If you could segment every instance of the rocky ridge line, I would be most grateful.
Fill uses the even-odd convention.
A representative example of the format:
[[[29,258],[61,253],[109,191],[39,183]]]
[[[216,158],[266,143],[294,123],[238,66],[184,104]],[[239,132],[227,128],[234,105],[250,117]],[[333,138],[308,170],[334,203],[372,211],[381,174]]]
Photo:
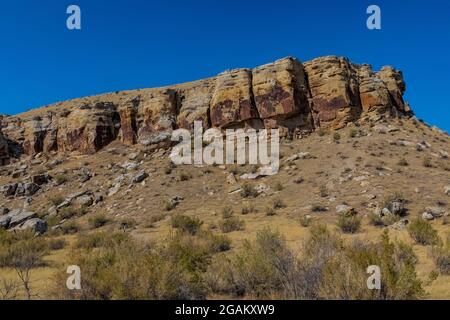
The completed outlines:
[[[130,145],[138,143],[159,148],[169,146],[171,132],[178,128],[192,129],[193,121],[202,121],[205,128],[215,127],[223,129],[232,128],[280,128],[283,137],[295,138],[321,128],[334,130],[344,128],[348,124],[384,114],[407,117],[413,113],[402,98],[406,88],[401,72],[391,67],[385,67],[375,73],[370,66],[353,64],[347,58],[331,56],[314,59],[303,64],[295,58],[289,57],[252,69],[238,69],[226,71],[214,77],[189,83],[160,88],[129,91],[72,100],[38,109],[15,116],[0,116],[0,164],[6,164],[14,157],[24,154],[33,156],[39,153],[66,152],[94,153],[116,139]]]

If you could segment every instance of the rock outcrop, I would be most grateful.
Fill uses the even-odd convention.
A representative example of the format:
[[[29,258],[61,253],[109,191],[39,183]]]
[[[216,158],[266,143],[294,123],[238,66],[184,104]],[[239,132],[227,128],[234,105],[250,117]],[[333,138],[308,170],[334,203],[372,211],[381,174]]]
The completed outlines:
[[[194,121],[201,121],[205,129],[215,127],[223,129],[234,128],[280,128],[282,137],[290,137],[310,132],[319,128],[336,130],[345,127],[350,122],[358,121],[362,115],[374,113],[379,114],[389,113],[394,116],[411,115],[411,111],[403,98],[406,87],[401,72],[388,66],[375,73],[369,65],[357,65],[342,57],[328,56],[315,59],[303,64],[295,58],[289,57],[252,69],[237,69],[224,72],[215,77],[188,83],[155,89],[148,89],[120,92],[73,100],[30,111],[16,116],[2,116],[0,136],[0,164],[6,164],[11,156],[16,156],[22,153],[33,156],[40,153],[67,152],[93,153],[118,139],[127,144],[140,144],[166,148],[170,143],[170,136],[173,129],[182,128],[192,130]]]
[[[345,126],[348,122],[355,121],[361,112],[361,105],[359,97],[359,87],[357,71],[355,67],[346,58],[330,56],[315,59],[304,64],[308,77],[312,100],[311,106],[314,117],[316,127],[339,129]]]

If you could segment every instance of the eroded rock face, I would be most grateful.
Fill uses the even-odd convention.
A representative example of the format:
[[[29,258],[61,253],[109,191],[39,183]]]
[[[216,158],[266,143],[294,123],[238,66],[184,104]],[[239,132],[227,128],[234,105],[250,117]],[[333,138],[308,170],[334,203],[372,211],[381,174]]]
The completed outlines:
[[[261,119],[263,119],[266,128],[284,128],[288,130],[292,130],[296,128],[304,129],[310,131],[313,127],[311,112],[308,100],[309,92],[307,84],[306,75],[302,64],[297,60],[290,57],[253,69],[253,91],[255,103]]]
[[[357,72],[352,64],[346,58],[330,56],[315,59],[309,62],[305,63],[305,70],[307,71],[309,84],[312,97],[312,107],[315,118],[316,127],[339,129],[344,127],[348,123],[355,120],[361,112],[361,106],[359,96],[359,88]]]
[[[176,91],[169,89],[165,90],[160,90],[153,92],[141,97],[141,100],[137,110],[136,122],[138,130],[137,134],[138,142],[145,145],[156,143],[166,140],[165,136],[168,136],[170,141],[170,134],[175,127],[176,122],[177,100]]]
[[[242,123],[248,120],[260,118],[253,102],[252,87],[252,75],[250,69],[237,69],[235,70],[227,71],[221,74],[217,77],[214,91],[211,102],[211,122],[214,127],[226,128],[238,123]]]
[[[4,136],[0,128],[0,165],[4,165],[8,163],[10,158],[9,149],[7,141]]]
[[[177,118],[177,127],[192,130],[193,128],[193,123],[196,121],[201,121],[204,129],[211,128],[211,122],[209,112],[209,108],[213,93],[216,79],[212,78],[195,82],[188,84],[179,86],[177,89],[180,109]]]
[[[362,111],[369,113],[375,112],[376,113],[383,113],[389,111],[393,106],[388,89],[386,85],[380,78],[372,69],[370,65],[363,65],[358,67],[359,85],[359,89]]]
[[[404,81],[402,72],[395,69],[391,67],[387,66],[382,68],[377,74],[380,79],[385,83],[395,106],[399,112],[403,113],[411,111],[404,101],[403,96],[406,90],[406,85]]]
[[[100,102],[93,105],[83,105],[73,110],[67,116],[63,115],[58,120],[58,126],[57,141],[58,151],[79,151],[82,153],[94,153],[111,142],[116,139],[119,127],[119,119],[116,107],[111,103]]]
[[[125,143],[131,145],[135,144],[137,141],[137,126],[136,119],[137,109],[139,105],[140,101],[139,97],[132,99],[128,101],[122,106],[119,109],[120,118],[121,122],[121,140]]]
[[[193,129],[194,121],[202,121],[204,129],[215,127],[223,129],[240,128],[268,129],[279,128],[281,136],[298,136],[319,128],[339,129],[367,114],[389,113],[394,116],[411,115],[409,107],[402,98],[406,88],[401,72],[387,66],[375,73],[369,65],[357,65],[342,57],[329,56],[315,59],[303,64],[295,58],[289,57],[252,69],[237,69],[224,72],[215,77],[188,83],[157,89],[145,89],[73,100],[35,110],[16,116],[0,116],[0,164],[6,164],[12,156],[16,157],[23,153],[34,156],[40,153],[67,152],[94,153],[118,138],[125,144],[140,144],[164,148],[170,146],[171,131],[178,128]]]

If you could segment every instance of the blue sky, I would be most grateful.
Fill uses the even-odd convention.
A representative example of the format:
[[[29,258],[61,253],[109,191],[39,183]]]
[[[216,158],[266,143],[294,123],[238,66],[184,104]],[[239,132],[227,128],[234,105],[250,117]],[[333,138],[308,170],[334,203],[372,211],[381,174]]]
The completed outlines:
[[[73,0],[4,1],[0,5],[0,113],[15,114],[36,107],[67,99],[119,90],[160,86],[208,77],[230,68],[257,66],[291,54],[303,61],[324,55],[346,55],[354,62],[371,64],[377,69],[384,65],[392,65],[404,72],[407,85],[406,98],[418,116],[429,123],[450,131],[449,101],[450,53],[450,2],[442,0],[407,0],[373,1],[357,0],[336,1],[324,0],[305,1],[199,0],[195,1],[131,0]],[[72,4],[80,5],[82,12],[82,31],[69,31],[66,27],[66,8]],[[380,5],[382,12],[382,31],[371,31],[366,28],[366,8],[371,4]]]

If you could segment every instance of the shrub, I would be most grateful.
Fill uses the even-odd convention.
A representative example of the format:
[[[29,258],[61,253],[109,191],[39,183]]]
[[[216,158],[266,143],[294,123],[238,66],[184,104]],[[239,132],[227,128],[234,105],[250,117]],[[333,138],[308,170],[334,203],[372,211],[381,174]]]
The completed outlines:
[[[245,215],[247,214],[256,212],[256,210],[253,204],[248,204],[250,205],[243,206],[241,210],[241,214]]]
[[[402,166],[408,166],[409,164],[406,159],[403,158],[398,161],[397,165]]]
[[[408,231],[411,237],[417,244],[424,245],[434,245],[438,243],[439,239],[437,232],[429,223],[420,218],[417,218],[408,225]]]
[[[68,179],[66,175],[64,174],[57,174],[55,177],[55,181],[57,185],[61,185],[68,181]]]
[[[447,238],[446,243],[441,243],[437,245],[432,248],[432,256],[435,263],[440,273],[444,275],[450,275],[450,234]]]
[[[335,141],[339,141],[341,138],[340,134],[337,132],[336,131],[333,135],[333,140]]]
[[[312,220],[311,216],[307,215],[301,215],[299,221],[301,226],[306,228],[310,226],[312,222]]]
[[[120,220],[119,224],[119,228],[122,230],[131,229],[135,227],[137,223],[136,222],[134,219],[130,218],[125,218],[121,220]]]
[[[209,250],[209,244],[206,240],[198,241],[193,241],[182,235],[178,235],[167,240],[162,248],[152,248],[145,244],[129,237],[123,237],[119,240],[115,239],[108,241],[108,245],[95,250],[84,251],[80,250],[73,251],[71,261],[83,269],[83,285],[81,290],[68,290],[64,282],[67,277],[64,269],[56,275],[52,293],[54,298],[59,299],[92,300],[96,299],[115,300],[139,300],[146,299],[167,300],[204,299],[206,295],[206,289],[201,281],[201,267],[206,267],[212,254]]]
[[[171,220],[172,227],[175,228],[192,235],[196,234],[200,229],[203,224],[203,222],[199,219],[195,217],[191,217],[184,215],[179,214],[181,215],[174,215]]]
[[[241,194],[240,192],[242,198],[254,198],[258,196],[258,193],[254,187],[250,184],[247,183],[242,185],[242,189]]]
[[[275,216],[276,214],[277,213],[275,208],[271,207],[267,207],[265,212],[266,214],[266,216]]]
[[[423,162],[423,166],[427,168],[431,168],[433,167],[432,163],[431,158],[427,157],[425,158],[424,158]]]
[[[94,216],[89,218],[88,221],[90,227],[94,229],[99,228],[107,224],[110,220],[103,214],[98,214]]]
[[[273,299],[352,299],[356,300],[379,299],[416,299],[422,296],[423,290],[415,272],[416,258],[411,248],[403,243],[392,243],[387,233],[383,234],[381,241],[376,243],[354,241],[347,246],[338,235],[330,232],[325,226],[318,225],[310,227],[310,237],[303,245],[302,254],[299,256],[287,246],[285,239],[277,232],[266,229],[259,232],[255,241],[245,241],[243,249],[238,252],[236,257],[228,259],[222,257],[217,264],[211,264],[218,276],[207,278],[212,280],[213,290],[219,290],[238,295],[244,295],[248,298]],[[382,271],[381,278],[382,290],[368,290],[367,285],[367,265],[379,265]]]
[[[319,193],[320,197],[324,197],[323,198],[328,196],[328,190],[326,186],[325,185],[321,185],[319,189]]]
[[[277,182],[274,187],[275,191],[281,191],[283,190],[283,186],[281,182]]]
[[[164,207],[166,211],[170,211],[174,210],[177,207],[178,203],[178,202],[171,200],[167,200],[165,203],[165,207]]]
[[[338,223],[337,224],[340,229],[345,233],[354,233],[358,232],[361,226],[361,218],[357,216],[356,215],[352,216],[341,215],[338,219]]]
[[[374,213],[370,213],[368,217],[369,217],[369,223],[374,226],[381,227],[381,226],[385,226],[385,223],[382,216]]]
[[[61,226],[61,230],[63,233],[64,234],[74,234],[80,231],[81,228],[80,227],[76,222],[70,221],[68,222],[67,222],[62,225]]]
[[[51,250],[55,250],[53,251],[64,249],[67,244],[66,240],[62,238],[58,239],[52,239],[48,241],[48,245]]]
[[[17,232],[12,234],[8,234],[0,229],[0,268],[11,268],[16,272],[22,284],[27,299],[30,300],[32,296],[31,281],[31,273],[34,268],[41,267],[45,265],[43,258],[48,252],[48,242],[43,238],[35,237],[33,232],[27,231]]]
[[[328,211],[327,207],[324,206],[320,204],[313,204],[311,207],[311,211],[314,212],[324,212]]]
[[[355,138],[358,134],[358,130],[354,128],[353,128],[351,129],[350,129],[349,133],[349,137],[351,138]]]
[[[61,219],[69,219],[77,215],[79,213],[74,208],[70,207],[65,207],[60,209],[58,214]]]
[[[232,217],[233,215],[233,209],[230,207],[224,207],[222,210],[222,218],[224,219],[228,219]]]
[[[179,177],[179,180],[182,181],[187,181],[191,179],[191,176],[185,173],[181,173]]]
[[[322,137],[323,136],[327,134],[327,132],[322,128],[321,127],[318,131],[318,135]]]
[[[54,206],[58,206],[60,204],[65,200],[64,197],[60,196],[52,196],[54,197],[50,197],[50,201]]]
[[[220,221],[219,226],[220,230],[224,233],[229,233],[235,231],[240,231],[244,229],[244,225],[245,225],[244,221],[243,221],[236,217],[231,218]]]
[[[286,206],[283,201],[279,198],[278,198],[273,201],[273,207],[274,209],[278,209],[285,208]]]
[[[129,240],[130,236],[125,233],[121,232],[108,233],[106,232],[94,232],[89,234],[83,233],[84,234],[79,234],[75,245],[76,248],[85,249],[90,250],[88,249],[103,248],[110,248],[116,246],[116,245]]]

